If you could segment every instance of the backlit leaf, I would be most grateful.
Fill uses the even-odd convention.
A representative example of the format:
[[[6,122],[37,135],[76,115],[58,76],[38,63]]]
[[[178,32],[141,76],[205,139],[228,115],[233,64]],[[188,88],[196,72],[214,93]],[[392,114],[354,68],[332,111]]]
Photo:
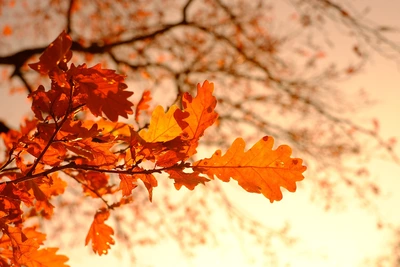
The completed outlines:
[[[43,74],[47,74],[60,63],[64,63],[65,64],[71,59],[72,55],[70,48],[72,44],[72,39],[64,30],[46,49],[39,59],[39,62],[32,64],[28,64],[31,68]]]
[[[157,187],[158,183],[156,179],[153,174],[149,173],[151,174],[136,174],[135,177],[136,177],[142,181],[148,191],[149,196],[149,200],[152,201],[152,192],[154,187]]]
[[[75,93],[79,95],[77,104],[85,104],[95,116],[102,116],[103,113],[109,119],[115,123],[118,119],[118,115],[127,118],[129,114],[133,114],[132,108],[133,104],[127,99],[134,93],[126,90],[127,86],[124,82],[124,76],[122,75],[116,74],[114,70],[106,69],[102,69],[100,64],[90,68],[88,68],[84,65],[76,67],[72,65],[69,71],[70,75],[74,77],[75,87]]]
[[[236,139],[228,150],[225,155],[222,155],[220,150],[217,150],[211,158],[197,161],[193,165],[195,170],[202,170],[212,179],[216,176],[224,182],[228,182],[231,178],[238,181],[239,185],[249,192],[261,193],[272,202],[276,200],[282,200],[281,186],[293,193],[296,189],[296,182],[300,181],[304,178],[302,174],[306,169],[302,164],[302,160],[297,158],[290,158],[291,150],[289,146],[283,145],[274,150],[272,149],[274,141],[272,137],[265,136],[246,152],[244,152],[245,142],[240,138]]]
[[[198,171],[196,171],[189,173],[184,172],[180,169],[176,168],[178,169],[171,169],[164,171],[169,174],[170,178],[174,180],[175,181],[174,185],[177,190],[178,190],[183,186],[187,187],[188,189],[192,190],[199,184],[204,184],[210,180],[205,177],[199,175],[202,173]]]
[[[156,107],[152,114],[151,120],[148,130],[142,129],[139,134],[142,138],[148,142],[164,142],[169,141],[179,136],[182,132],[182,128],[175,119],[174,115],[177,110],[180,111],[176,105],[172,105],[169,109],[165,114],[163,107],[159,106]]]
[[[144,111],[148,109],[149,107],[149,106],[148,102],[152,100],[151,94],[149,90],[145,90],[143,93],[141,98],[136,107],[135,115],[135,119],[138,123],[139,119],[139,117],[141,113],[141,111]]]
[[[92,248],[94,252],[100,255],[108,253],[108,249],[115,243],[113,238],[111,237],[114,233],[113,229],[109,226],[104,223],[108,218],[110,214],[108,210],[103,209],[98,211],[95,215],[94,220],[91,225],[85,240],[85,245],[88,245],[89,242],[92,242]]]
[[[0,258],[4,258],[9,260],[11,264],[10,266],[43,267],[68,267],[65,263],[69,258],[65,256],[56,254],[58,248],[49,248],[39,249],[45,239],[45,235],[36,231],[34,228],[26,228],[22,230],[16,227],[8,226],[2,229],[3,234],[0,239]]]
[[[205,130],[212,125],[217,120],[218,114],[214,111],[217,102],[215,97],[212,95],[214,88],[213,83],[209,83],[208,81],[204,81],[203,85],[197,84],[197,94],[194,98],[188,93],[184,93],[182,100],[182,104],[184,108],[184,112],[189,114],[186,118],[183,118],[183,121],[187,123],[188,126],[184,128],[182,135],[183,139],[191,141],[186,153],[188,157],[196,153],[196,149],[198,145],[198,141],[200,137],[204,135]]]
[[[133,183],[137,180],[133,178],[132,175],[123,174],[119,174],[120,182],[120,189],[122,190],[122,194],[123,196],[127,196],[131,195],[133,189],[137,187],[137,184]]]

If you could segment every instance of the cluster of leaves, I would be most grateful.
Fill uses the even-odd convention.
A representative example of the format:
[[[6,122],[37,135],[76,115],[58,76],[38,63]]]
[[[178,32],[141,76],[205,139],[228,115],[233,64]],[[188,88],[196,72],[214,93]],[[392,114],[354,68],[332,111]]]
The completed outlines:
[[[311,197],[327,209],[344,203],[345,199],[353,195],[365,205],[371,204],[380,193],[380,184],[369,175],[364,164],[353,164],[353,159],[385,152],[397,160],[393,149],[397,138],[385,138],[379,131],[379,123],[360,124],[353,112],[370,103],[364,90],[349,90],[340,83],[360,73],[375,52],[392,59],[398,59],[400,50],[393,38],[394,29],[371,21],[362,3],[355,9],[349,1],[293,0],[285,1],[263,0],[250,1],[244,0],[229,1],[217,0],[169,0],[166,6],[164,0],[135,1],[119,0],[63,1],[45,0],[32,0],[26,3],[10,0],[0,7],[4,24],[0,60],[4,79],[13,90],[20,89],[31,92],[44,81],[26,67],[28,62],[46,49],[46,44],[64,28],[71,37],[74,56],[87,63],[98,62],[128,76],[127,80],[150,89],[155,99],[162,93],[165,106],[173,103],[173,98],[187,92],[195,94],[196,82],[211,79],[219,86],[215,94],[218,102],[219,126],[212,129],[222,138],[202,138],[204,144],[226,148],[230,146],[233,136],[241,136],[253,143],[260,138],[260,133],[276,136],[280,142],[290,144],[301,157],[307,157],[314,170],[310,180],[315,188]],[[341,46],[335,47],[339,39]]]
[[[164,173],[174,181],[175,188],[179,190],[183,186],[192,190],[199,184],[204,184],[216,177],[226,182],[232,178],[248,192],[261,193],[272,202],[282,198],[281,186],[292,192],[296,190],[296,182],[302,180],[306,168],[298,158],[291,158],[291,148],[285,145],[273,149],[273,137],[265,136],[246,152],[244,139],[237,138],[223,156],[219,149],[209,158],[193,161],[192,156],[196,154],[199,141],[206,129],[216,122],[218,115],[215,111],[217,101],[213,94],[213,84],[206,81],[197,87],[197,95],[184,94],[181,101],[182,109],[175,104],[166,111],[160,106],[154,108],[148,127],[138,128],[128,123],[118,122],[119,116],[126,118],[134,113],[129,98],[133,93],[128,91],[123,76],[97,65],[93,67],[68,65],[72,55],[71,49],[72,39],[64,31],[43,53],[38,63],[30,64],[31,68],[43,75],[48,75],[52,85],[48,91],[42,86],[30,94],[34,118],[26,121],[19,131],[11,130],[1,135],[5,145],[5,157],[0,166],[0,227],[2,234],[0,241],[0,262],[5,265],[26,266],[64,266],[68,258],[56,254],[57,248],[41,248],[46,236],[32,227],[28,227],[23,223],[29,218],[37,216],[52,220],[54,209],[50,199],[62,194],[67,186],[66,179],[72,179],[80,183],[85,195],[103,200],[103,206],[98,208],[85,240],[86,245],[91,242],[93,251],[99,255],[106,254],[114,242],[114,231],[106,222],[112,210],[132,202],[135,189],[141,181],[147,189],[150,202],[153,190],[158,184],[155,174]],[[149,108],[150,92],[145,92],[136,107],[135,120],[137,123],[141,113]],[[105,199],[109,195],[120,196],[118,201],[110,203]],[[118,176],[115,182],[111,176]]]

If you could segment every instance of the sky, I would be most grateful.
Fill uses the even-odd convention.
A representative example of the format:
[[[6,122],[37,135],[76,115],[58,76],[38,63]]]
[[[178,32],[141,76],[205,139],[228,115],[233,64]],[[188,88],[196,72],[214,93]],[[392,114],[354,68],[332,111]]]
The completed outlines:
[[[388,222],[400,225],[400,215],[398,211],[400,180],[400,165],[381,158],[375,158],[368,162],[372,177],[378,179],[384,193],[376,202],[376,210],[364,209],[354,203],[349,203],[347,208],[327,212],[310,201],[310,191],[300,189],[293,193],[285,193],[282,201],[271,204],[260,196],[236,191],[233,185],[225,185],[234,198],[240,200],[237,205],[266,225],[278,225],[287,221],[291,222],[290,233],[298,240],[293,250],[282,250],[280,257],[282,266],[287,263],[295,267],[306,267],[363,266],[364,258],[377,256],[381,253],[385,253],[392,236],[390,231],[377,229],[376,211]],[[372,117],[380,120],[380,133],[385,138],[395,137],[400,141],[400,127],[399,123],[400,107],[400,64],[377,55],[371,58],[363,73],[341,84],[350,90],[357,88],[364,88],[372,99],[377,102],[357,115],[357,120],[363,122]],[[211,266],[228,266],[232,267],[255,266],[265,266],[255,258],[253,265],[243,252],[243,247],[231,236],[227,236],[223,244],[217,248],[201,248],[193,259],[185,259],[174,243],[166,240],[153,248],[140,251],[140,256],[144,258],[149,266]],[[123,247],[117,244],[113,249],[120,251],[120,256],[109,255],[101,257],[90,255],[87,248],[78,247],[62,251],[68,254],[71,266],[114,266],[130,267],[129,258]],[[21,116],[29,111],[30,106],[25,96],[18,94],[11,95],[5,90],[0,90],[0,119],[5,120],[17,127]],[[399,1],[377,1],[367,1],[371,8],[371,18],[383,23],[400,27],[400,20],[398,19]],[[307,171],[303,183],[307,189]],[[397,146],[396,152],[400,156],[400,150]]]

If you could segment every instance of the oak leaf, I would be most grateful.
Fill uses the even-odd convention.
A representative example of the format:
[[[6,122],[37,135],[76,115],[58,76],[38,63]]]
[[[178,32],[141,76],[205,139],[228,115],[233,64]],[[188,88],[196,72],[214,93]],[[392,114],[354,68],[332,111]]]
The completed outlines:
[[[246,152],[244,152],[245,144],[244,140],[240,138],[236,139],[224,155],[221,155],[221,151],[217,150],[211,158],[200,160],[193,164],[195,170],[204,171],[212,180],[215,176],[227,183],[231,178],[238,181],[239,185],[249,192],[261,193],[270,200],[271,203],[276,200],[282,200],[281,186],[293,193],[296,189],[296,182],[300,181],[304,178],[302,174],[306,169],[302,164],[302,160],[297,158],[290,158],[291,150],[290,146],[282,145],[274,150],[272,149],[274,141],[272,137],[265,136]]]
[[[114,239],[111,237],[114,233],[113,229],[109,226],[104,223],[109,217],[109,211],[104,209],[100,209],[95,215],[94,220],[91,225],[85,240],[85,246],[92,242],[92,248],[94,252],[100,255],[109,253],[107,252],[115,242]]]
[[[157,187],[158,183],[156,179],[153,174],[149,173],[150,174],[146,174],[142,173],[143,174],[138,174],[134,175],[139,179],[142,180],[143,183],[148,191],[149,196],[149,200],[152,201],[152,192],[154,187]]]
[[[65,64],[72,58],[72,53],[70,50],[72,44],[72,40],[70,36],[64,31],[46,48],[43,54],[39,58],[39,62],[28,65],[35,70],[42,74],[47,74],[60,63]]]
[[[149,107],[149,106],[148,102],[152,100],[151,94],[149,90],[145,90],[142,95],[142,96],[140,100],[136,106],[135,117],[135,121],[139,122],[139,117],[141,113],[141,111],[144,111],[148,109]]]
[[[120,180],[121,180],[120,185],[120,189],[122,190],[123,196],[129,196],[132,192],[133,189],[137,187],[136,183],[139,178],[141,180],[148,191],[149,196],[149,200],[152,201],[152,192],[154,187],[157,187],[158,183],[156,179],[153,174],[141,173],[144,170],[138,167],[132,171],[133,173],[138,172],[138,173],[132,175],[126,174],[119,174]]]
[[[0,258],[4,258],[9,260],[12,266],[41,267],[68,267],[65,263],[69,258],[65,256],[56,254],[58,248],[45,248],[39,249],[45,239],[45,235],[36,231],[34,228],[26,228],[22,230],[19,227],[8,226],[2,229],[3,233],[2,237],[0,239],[0,249],[1,251]]]
[[[182,128],[175,118],[175,113],[180,111],[176,105],[172,105],[165,114],[162,106],[157,106],[153,112],[148,130],[144,129],[139,132],[140,136],[147,142],[164,142],[169,141],[179,136],[182,132]]]
[[[199,175],[202,173],[196,170],[190,173],[184,172],[181,169],[177,168],[176,169],[172,169],[166,170],[164,171],[169,174],[170,178],[174,180],[174,185],[177,190],[178,190],[183,186],[184,186],[190,190],[192,190],[199,184],[204,184],[210,180],[205,177]]]
[[[123,196],[127,196],[131,195],[133,188],[134,190],[137,186],[137,184],[133,183],[137,180],[133,178],[132,175],[123,174],[119,174],[120,182],[120,189],[122,190],[122,194]]]
[[[186,123],[182,128],[184,129],[181,135],[184,140],[189,140],[191,141],[186,153],[188,158],[189,157],[195,154],[199,139],[204,133],[207,128],[214,124],[218,116],[218,115],[214,110],[217,103],[216,98],[212,95],[214,88],[213,83],[209,83],[208,81],[204,81],[203,85],[197,84],[197,95],[193,98],[190,94],[186,92],[183,96],[182,100],[182,104],[184,108],[184,112],[188,114],[186,117],[179,121],[182,127],[182,122]]]
[[[73,63],[69,71],[69,73],[73,78],[75,85],[75,91],[77,102],[73,104],[76,105],[86,104],[86,105],[94,116],[102,116],[103,113],[109,119],[115,123],[118,119],[118,115],[128,119],[128,114],[133,114],[132,108],[133,104],[127,99],[134,93],[126,90],[127,86],[124,82],[125,76],[116,74],[114,70],[106,69],[102,69],[100,64],[87,68],[85,64],[77,67],[75,67]]]
[[[81,172],[76,176],[75,177],[81,182],[83,191],[85,194],[94,198],[98,198],[103,195],[112,193],[113,192],[111,186],[108,184],[109,180],[109,175],[105,173],[103,173],[92,171],[87,171],[85,172]]]
[[[117,156],[109,150],[115,145],[112,143],[99,143],[93,142],[89,140],[83,140],[79,142],[74,142],[74,145],[68,146],[66,145],[67,149],[85,158],[78,158],[75,162],[80,165],[84,164],[93,166],[104,167],[108,166],[111,167],[117,160]]]

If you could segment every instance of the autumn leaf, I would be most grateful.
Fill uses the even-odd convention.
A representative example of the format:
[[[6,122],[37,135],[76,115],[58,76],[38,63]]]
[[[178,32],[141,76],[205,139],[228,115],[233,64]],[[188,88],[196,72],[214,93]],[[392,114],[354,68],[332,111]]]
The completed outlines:
[[[135,117],[135,121],[137,122],[139,121],[139,117],[141,113],[141,111],[144,111],[148,109],[149,107],[149,106],[148,102],[152,100],[151,94],[149,90],[145,90],[142,95],[141,99],[140,100],[136,106]]]
[[[98,198],[103,195],[112,193],[112,190],[109,184],[108,185],[109,180],[109,176],[108,174],[92,171],[89,171],[85,172],[81,172],[79,175],[75,176],[82,184],[82,189],[85,194],[94,198]]]
[[[72,43],[72,39],[64,30],[46,49],[39,59],[39,62],[28,65],[35,70],[42,74],[47,74],[60,63],[66,64],[70,60],[72,56],[72,52],[70,50]]]
[[[141,180],[148,191],[149,196],[149,200],[152,201],[152,192],[154,187],[157,187],[158,183],[156,179],[153,174],[149,173],[150,174],[142,173],[140,173],[144,170],[138,167],[133,170],[132,171],[133,175],[123,174],[119,174],[120,180],[120,188],[122,191],[123,196],[129,196],[132,192],[133,189],[137,187],[136,183],[138,179]]]
[[[2,215],[0,217],[0,230],[7,223],[12,223],[16,225],[22,225],[22,214],[23,214],[21,202],[21,195],[16,187],[12,184],[2,184],[0,187],[0,211],[2,211]]]
[[[209,83],[208,81],[204,81],[203,85],[197,84],[197,94],[194,99],[189,93],[184,93],[182,100],[182,104],[184,108],[184,112],[189,114],[186,118],[182,118],[179,122],[181,125],[184,121],[187,125],[182,134],[183,140],[189,140],[191,141],[186,153],[188,158],[189,157],[196,153],[196,149],[198,145],[198,141],[200,137],[204,135],[205,130],[212,125],[217,120],[218,114],[214,111],[217,102],[215,97],[212,95],[214,88],[213,83]]]
[[[282,200],[281,186],[293,193],[296,189],[296,182],[300,181],[304,178],[302,174],[306,169],[302,164],[302,160],[297,158],[290,158],[291,150],[289,146],[284,145],[280,146],[275,150],[272,149],[274,141],[272,137],[265,136],[246,152],[244,152],[245,144],[244,140],[240,138],[236,139],[228,150],[225,155],[221,156],[221,151],[217,150],[211,158],[200,160],[194,163],[193,162],[194,170],[204,171],[212,180],[215,176],[227,183],[231,178],[238,181],[239,185],[249,192],[261,193],[270,200],[271,203],[276,200]]]
[[[95,122],[92,127],[96,126],[101,132],[103,136],[112,135],[116,137],[121,136],[130,136],[131,132],[130,130],[130,126],[128,124],[119,122],[112,122],[102,118],[101,119]],[[88,125],[88,121],[83,122]]]
[[[58,132],[56,136],[57,140],[67,140],[69,141],[85,139],[97,136],[99,134],[100,130],[98,130],[98,126],[97,124],[87,125],[86,122],[88,121],[76,121],[72,119],[67,119],[64,123],[61,128]]]
[[[180,125],[175,118],[175,113],[180,111],[176,105],[172,105],[169,109],[165,114],[163,107],[159,106],[156,107],[152,114],[150,124],[148,130],[144,129],[139,132],[140,136],[147,142],[164,142],[169,141],[177,137],[182,133],[182,129]]]
[[[32,104],[31,108],[35,115],[38,120],[44,120],[43,115],[44,114],[48,116],[51,115],[51,117],[60,118],[66,115],[67,111],[69,107],[69,99],[64,92],[60,90],[56,90],[52,89],[46,92],[45,89],[41,84],[36,91],[32,92],[29,96],[32,100]]]
[[[87,68],[85,64],[81,66],[76,67],[72,64],[71,69],[67,72],[73,77],[75,84],[75,94],[79,95],[75,104],[75,105],[84,104],[88,107],[92,114],[96,116],[102,116],[103,113],[109,119],[115,123],[118,119],[118,115],[128,119],[128,114],[133,114],[132,108],[133,104],[127,99],[134,93],[126,90],[127,86],[124,82],[124,76],[122,75],[116,74],[114,70],[106,69],[102,69],[100,64]]]
[[[122,194],[123,196],[127,196],[131,195],[133,188],[134,190],[137,186],[137,184],[133,183],[137,180],[133,178],[132,175],[123,174],[119,174],[120,182],[120,189],[122,190]]]
[[[174,169],[169,169],[164,171],[169,174],[170,178],[174,180],[175,181],[174,185],[177,190],[178,190],[183,186],[184,186],[190,190],[192,190],[199,184],[204,184],[210,180],[205,177],[201,176],[200,177],[201,172],[195,170],[195,171],[190,173],[184,172],[180,169],[178,168]]]
[[[64,263],[69,260],[65,255],[56,255],[58,248],[40,248],[40,247],[45,239],[45,235],[36,231],[34,228],[26,228],[22,230],[19,227],[8,226],[2,229],[3,233],[2,237],[0,239],[0,248],[1,252],[0,257],[7,259],[11,262],[11,266],[42,267],[69,267]]]
[[[68,261],[68,257],[67,257],[63,255],[57,255],[58,248],[43,248],[45,249],[40,249],[28,255],[26,254],[22,255],[27,259],[24,259],[24,265],[28,267],[60,267],[64,266],[66,267],[69,265],[63,264]]]
[[[115,243],[113,238],[111,237],[114,233],[113,229],[109,226],[104,223],[109,217],[109,211],[104,209],[100,209],[95,215],[94,220],[91,225],[85,240],[85,246],[92,242],[92,248],[94,252],[100,255],[108,253],[108,249]]]
[[[83,140],[79,142],[75,142],[70,146],[65,145],[67,149],[83,157],[74,161],[80,165],[85,164],[95,166],[102,166],[104,167],[108,166],[112,166],[117,160],[116,155],[110,151],[110,150],[114,144],[112,143],[98,143],[87,140]]]
[[[158,183],[156,179],[153,174],[149,173],[150,174],[145,174],[141,173],[143,174],[138,174],[134,175],[139,179],[142,180],[143,183],[148,191],[149,196],[149,200],[152,201],[152,192],[154,187],[157,187]]]

